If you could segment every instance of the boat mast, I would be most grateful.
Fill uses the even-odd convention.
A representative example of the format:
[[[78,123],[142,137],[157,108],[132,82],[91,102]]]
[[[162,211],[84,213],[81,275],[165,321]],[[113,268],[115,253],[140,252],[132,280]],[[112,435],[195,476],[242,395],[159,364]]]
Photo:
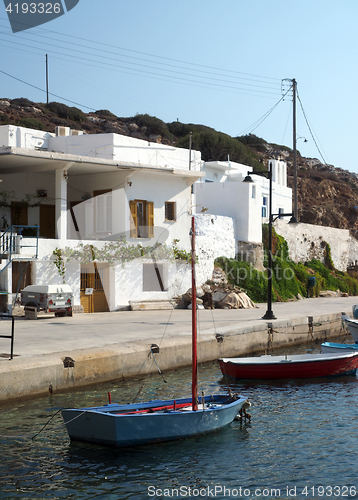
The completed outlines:
[[[191,255],[192,277],[192,408],[195,412],[198,408],[198,394],[197,383],[198,379],[197,368],[197,319],[196,296],[196,291],[195,268],[195,219],[193,215],[192,219],[191,230]]]

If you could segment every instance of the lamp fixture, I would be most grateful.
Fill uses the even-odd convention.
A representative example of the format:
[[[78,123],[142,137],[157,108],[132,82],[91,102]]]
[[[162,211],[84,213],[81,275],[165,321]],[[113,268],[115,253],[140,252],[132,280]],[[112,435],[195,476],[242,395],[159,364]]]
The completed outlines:
[[[192,209],[195,207],[200,206],[202,207],[201,212],[202,213],[204,213],[208,211],[208,208],[207,208],[200,204],[196,204],[198,205],[192,205],[189,209],[189,214],[192,214]]]
[[[265,314],[261,319],[269,320],[276,319],[276,318],[272,310],[272,263],[272,227],[274,222],[280,217],[291,217],[289,223],[292,225],[297,225],[298,223],[296,217],[295,212],[290,213],[286,213],[272,214],[272,180],[273,174],[272,167],[272,163],[273,162],[269,161],[269,171],[253,171],[250,173],[257,175],[265,177],[269,180],[269,226],[268,259],[268,264],[267,268],[268,274],[267,284],[268,282],[267,293],[267,310]],[[250,183],[254,182],[250,175],[249,171],[243,181],[243,182]]]

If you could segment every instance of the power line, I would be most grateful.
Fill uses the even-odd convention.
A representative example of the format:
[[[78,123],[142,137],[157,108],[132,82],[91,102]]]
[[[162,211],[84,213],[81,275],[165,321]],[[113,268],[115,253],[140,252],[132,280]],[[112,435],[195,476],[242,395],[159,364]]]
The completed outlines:
[[[77,51],[80,53],[88,53],[88,50],[93,50],[98,51],[102,54],[91,54],[95,57],[100,57],[103,59],[102,53],[111,54],[117,56],[115,59],[105,55],[106,59],[117,61],[119,56],[145,62],[145,64],[128,61],[119,60],[121,62],[133,65],[137,65],[139,66],[153,68],[149,63],[158,64],[162,66],[166,66],[172,68],[176,68],[182,74],[182,70],[189,71],[193,71],[200,74],[194,76],[199,76],[204,73],[205,78],[212,78],[205,75],[215,75],[214,80],[221,80],[218,77],[218,71],[204,71],[196,67],[191,69],[175,64],[148,61],[147,59],[119,54],[115,52],[102,49],[94,48],[93,49],[85,45],[54,39],[45,35],[39,35],[33,32],[33,36],[37,36],[57,42],[55,46],[59,48],[59,42],[63,43],[70,44],[70,48],[63,47],[64,50],[70,50],[72,53],[74,45],[79,47],[86,48],[87,52]],[[256,84],[249,84],[252,86],[267,88],[275,88],[278,84],[261,80],[265,77],[248,78],[248,77],[226,75],[220,74],[224,78],[230,78],[236,80],[241,80],[245,81],[240,84],[246,84],[245,82],[256,82]],[[22,34],[22,39],[32,40],[35,43],[42,43],[32,39],[31,37],[27,38]],[[164,67],[164,71],[179,73],[178,71],[166,69]],[[222,69],[221,71],[229,72],[229,70]],[[8,36],[6,32],[1,32],[6,36]],[[186,65],[190,63],[182,63]],[[257,85],[262,83],[265,85]],[[46,49],[48,51],[48,45]]]
[[[9,77],[14,79],[24,84],[46,93],[46,90],[40,88],[21,79],[9,74],[4,71],[0,70],[0,73],[4,74]],[[72,101],[61,96],[51,93],[49,94],[70,103],[71,103],[93,111],[97,111],[96,110],[92,108],[78,103],[74,101]]]
[[[38,30],[49,35],[30,32],[20,35],[22,40],[29,40],[33,43],[42,45],[40,47],[32,46],[36,50],[50,52],[49,47],[55,44],[49,44],[43,49],[43,42],[35,40],[34,37],[46,38],[55,42],[56,50],[52,50],[52,54],[60,55],[80,61],[89,61],[100,66],[115,67],[129,71],[135,71],[145,75],[155,76],[159,78],[166,77],[174,77],[178,83],[193,83],[197,86],[203,83],[212,87],[217,86],[227,91],[234,90],[266,95],[277,95],[276,85],[279,79],[240,72],[229,69],[218,68],[156,55],[124,48],[79,37],[67,35],[54,31],[38,28]],[[83,41],[86,45],[52,37],[53,33],[62,37]],[[120,54],[114,51],[125,51],[131,54],[144,55],[146,59],[132,55]],[[12,48],[16,45],[29,47],[28,43],[23,44],[12,41]],[[87,50],[77,50],[74,56],[73,45]],[[70,48],[64,47],[63,44],[71,44]],[[5,32],[1,32],[5,36],[10,36]],[[148,57],[157,60],[155,61],[148,60]],[[78,54],[82,54],[86,57],[81,58]],[[104,59],[113,63],[105,63]],[[125,63],[132,67],[124,66]],[[68,55],[65,51],[71,51]],[[94,50],[101,53],[93,53]],[[122,60],[123,57],[130,60]],[[99,61],[93,58],[101,58]]]
[[[251,133],[263,123],[267,117],[271,114],[281,101],[283,101],[288,92],[292,89],[291,88],[287,90],[287,91],[273,107],[268,111],[260,118],[254,122],[251,126],[247,127],[240,135],[240,136],[245,134],[246,133]]]
[[[101,42],[95,42],[92,40],[71,35],[67,35],[56,31],[38,27],[37,29],[41,31],[67,37],[69,38],[86,42],[85,48],[89,48],[87,43],[95,44],[97,45],[116,49],[135,54],[138,54],[146,56],[145,61],[148,61],[147,57],[150,57],[161,60],[174,62],[191,66],[195,66],[196,72],[198,67],[213,70],[217,73],[217,71],[224,71],[236,75],[245,75],[236,77],[239,78],[253,77],[257,80],[258,78],[264,80],[275,82],[281,82],[281,79],[241,72],[229,69],[215,67],[191,62],[148,53],[144,52],[117,46]],[[30,34],[37,36],[46,36],[44,35],[37,35],[35,31]],[[69,42],[65,41],[65,43],[71,43],[73,46],[73,42]],[[102,49],[94,49],[99,51]],[[5,20],[5,19],[0,17],[0,19]]]
[[[252,94],[277,95],[277,92],[273,92],[273,88],[239,82],[237,83],[223,79],[199,75],[193,75],[189,73],[178,72],[171,69],[152,68],[151,66],[121,61],[125,64],[131,64],[140,68],[130,67],[120,64],[114,64],[119,60],[110,57],[104,57],[109,61],[114,61],[114,63],[103,61],[103,55],[100,61],[89,59],[88,54],[83,51],[77,51],[76,54],[83,54],[87,57],[82,57],[73,53],[67,54],[57,50],[49,49],[47,45],[45,49],[40,49],[55,55],[65,56],[67,61],[70,58],[79,61],[84,61],[88,67],[90,61],[95,66],[110,69],[116,69],[131,71],[146,75],[154,76],[158,78],[174,78],[176,83],[193,83],[197,85],[205,84],[211,88],[217,88],[229,91],[231,90],[237,92],[241,91],[248,92]],[[11,46],[17,45],[29,48],[31,45],[18,42],[12,42]],[[37,46],[32,46],[33,49],[39,50]],[[34,40],[33,43],[41,43]],[[95,54],[94,57],[100,57]],[[70,50],[66,48],[65,50]],[[153,69],[153,71],[148,70]]]
[[[324,158],[322,153],[319,148],[315,138],[312,131],[311,127],[309,123],[305,112],[300,98],[297,91],[297,97],[300,103],[301,108],[308,128],[312,138],[321,157],[325,165],[326,164],[327,164],[326,160]]]

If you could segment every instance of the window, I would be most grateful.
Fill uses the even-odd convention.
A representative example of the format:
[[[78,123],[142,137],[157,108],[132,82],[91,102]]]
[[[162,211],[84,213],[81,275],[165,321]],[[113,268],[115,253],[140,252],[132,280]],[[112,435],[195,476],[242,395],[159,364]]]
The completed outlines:
[[[168,288],[168,274],[167,265],[154,263],[143,263],[143,291],[166,291]]]
[[[109,190],[105,190],[101,191],[94,191],[93,195],[95,200],[96,228],[96,232],[99,233],[103,232],[108,233],[112,233],[112,192]]]
[[[165,202],[165,220],[170,221],[175,221],[176,219],[176,203],[174,202]]]
[[[279,208],[279,214],[283,214],[284,213],[284,209],[283,208]],[[284,218],[280,216],[279,218],[281,219]]]
[[[256,197],[256,187],[254,184],[252,187],[252,198],[255,199]]]
[[[262,206],[262,217],[265,218],[267,217],[267,208],[266,206]]]
[[[154,237],[154,203],[144,200],[130,200],[131,223],[130,232],[130,236],[136,238],[150,238]]]
[[[267,197],[264,196],[263,199],[263,204],[262,202],[263,206],[267,206]]]

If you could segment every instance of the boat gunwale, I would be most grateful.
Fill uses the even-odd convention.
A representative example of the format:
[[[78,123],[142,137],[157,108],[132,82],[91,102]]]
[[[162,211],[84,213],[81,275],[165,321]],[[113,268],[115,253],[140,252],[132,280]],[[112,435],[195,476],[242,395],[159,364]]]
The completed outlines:
[[[134,417],[161,415],[177,413],[190,414],[199,412],[216,411],[220,411],[235,406],[241,402],[245,402],[248,398],[241,395],[238,395],[236,399],[230,400],[230,396],[224,394],[220,395],[210,395],[204,396],[204,404],[221,404],[221,406],[202,408],[202,403],[201,398],[199,399],[198,408],[197,410],[190,410],[172,409],[154,411],[156,406],[149,404],[152,402],[138,403],[139,404],[132,403],[121,405],[114,403],[96,407],[73,408],[63,409],[62,412],[84,414],[89,413],[105,415],[118,418],[125,417]],[[157,400],[153,403],[166,403],[173,406],[173,402],[190,405],[192,400],[191,398],[181,398],[176,400]],[[214,396],[230,401],[229,402],[211,401]],[[148,409],[147,410],[153,409],[153,412],[140,411]],[[167,405],[163,404],[161,405],[157,407],[166,406]],[[132,406],[136,407],[136,409],[130,408]]]
[[[285,364],[292,364],[317,363],[328,362],[341,361],[347,358],[351,358],[358,357],[358,351],[352,349],[352,352],[340,353],[328,352],[316,354],[301,355],[273,356],[270,355],[264,356],[241,358],[220,358],[219,362],[242,366],[249,365],[253,365],[262,366],[267,365],[269,366]],[[279,360],[274,358],[281,358]]]

